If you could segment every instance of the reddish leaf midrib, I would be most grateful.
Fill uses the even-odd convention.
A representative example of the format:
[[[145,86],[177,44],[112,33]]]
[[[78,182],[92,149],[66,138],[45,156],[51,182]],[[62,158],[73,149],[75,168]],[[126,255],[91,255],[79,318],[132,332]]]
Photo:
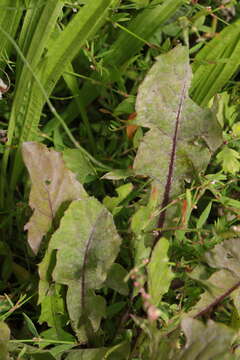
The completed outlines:
[[[81,299],[82,313],[84,313],[85,304],[86,286],[86,280],[85,275],[88,259],[89,252],[91,248],[92,243],[96,232],[98,223],[101,218],[104,211],[104,209],[100,211],[100,212],[96,219],[89,236],[85,249],[84,254],[82,271],[81,284]]]
[[[169,203],[170,198],[170,194],[172,183],[174,171],[174,166],[176,155],[177,141],[182,111],[185,98],[186,94],[186,84],[187,80],[185,80],[181,91],[178,109],[178,113],[177,111],[175,126],[173,139],[172,143],[172,147],[170,159],[167,176],[167,179],[163,196],[163,200],[160,208],[162,209],[166,207]],[[166,210],[163,210],[160,214],[158,221],[157,228],[162,229],[165,221],[166,215]],[[153,248],[162,235],[162,230],[159,230],[156,238],[154,242]]]

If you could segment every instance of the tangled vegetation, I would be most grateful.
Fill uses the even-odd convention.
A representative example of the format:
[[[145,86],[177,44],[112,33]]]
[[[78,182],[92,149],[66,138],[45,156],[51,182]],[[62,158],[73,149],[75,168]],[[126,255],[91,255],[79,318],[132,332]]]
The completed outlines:
[[[240,3],[234,0],[0,0],[0,203],[1,218],[0,259],[0,360],[21,359],[32,360],[221,360],[240,359],[240,200],[239,196],[240,146],[240,91],[239,82],[240,48]]]

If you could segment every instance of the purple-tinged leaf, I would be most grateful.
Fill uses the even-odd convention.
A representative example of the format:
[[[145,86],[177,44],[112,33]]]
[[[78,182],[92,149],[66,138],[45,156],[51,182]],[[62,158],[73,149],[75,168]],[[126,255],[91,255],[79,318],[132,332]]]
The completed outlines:
[[[154,185],[158,188],[158,203],[162,209],[167,206],[171,200],[182,192],[185,178],[192,178],[200,172],[205,170],[209,162],[211,155],[222,143],[220,127],[213,112],[208,109],[202,109],[189,98],[188,93],[192,76],[191,68],[189,64],[188,51],[186,47],[179,46],[168,53],[158,57],[156,62],[150,70],[139,89],[136,105],[137,117],[135,123],[139,125],[150,129],[144,137],[139,147],[134,163],[134,169],[137,174],[152,177]],[[158,227],[162,228],[165,224],[165,220],[170,217],[166,211],[161,211],[158,222]]]
[[[46,283],[49,271],[53,268],[52,279],[58,284],[62,284],[68,286],[67,299],[67,307],[73,327],[78,337],[79,341],[83,342],[87,341],[89,334],[93,334],[98,330],[101,320],[105,315],[105,301],[103,297],[95,294],[95,290],[100,288],[104,283],[118,253],[121,240],[116,230],[112,216],[105,207],[94,198],[86,198],[86,199],[73,201],[65,213],[62,219],[59,227],[50,240],[47,252],[39,268],[40,272],[40,302],[42,302],[47,290]],[[56,256],[56,261],[54,270],[52,260]]]
[[[62,158],[61,154],[52,149],[48,149],[45,145],[34,142],[25,142],[22,146],[22,153],[24,162],[30,175],[32,186],[30,194],[29,204],[33,211],[33,214],[29,222],[25,225],[25,229],[28,230],[28,241],[30,246],[36,254],[38,250],[42,239],[50,229],[56,214],[62,204],[69,201],[86,197],[85,191],[81,184],[75,179],[75,175],[69,170],[66,167]]]

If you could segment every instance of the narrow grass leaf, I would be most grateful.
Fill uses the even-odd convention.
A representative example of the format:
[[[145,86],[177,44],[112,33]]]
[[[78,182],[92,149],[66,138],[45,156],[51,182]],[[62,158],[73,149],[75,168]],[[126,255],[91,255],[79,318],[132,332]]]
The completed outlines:
[[[34,337],[39,338],[40,336],[34,324],[27,314],[25,313],[23,313],[23,316],[27,325],[28,330],[29,330]]]
[[[130,59],[144,46],[144,42],[139,39],[140,37],[148,42],[153,35],[160,27],[160,26],[174,14],[178,8],[186,2],[185,0],[167,0],[160,4],[159,5],[159,1],[153,1],[150,7],[145,9],[136,16],[130,23],[126,30],[120,32],[119,36],[113,45],[109,54],[106,58],[106,62],[110,62],[116,67],[120,66]]]
[[[20,36],[20,42],[21,50],[17,43],[11,38],[12,42],[18,54],[15,91],[8,128],[8,135],[7,146],[5,150],[2,163],[1,190],[1,196],[0,200],[3,205],[4,197],[4,189],[10,185],[6,184],[5,177],[12,143],[14,138],[15,144],[30,140],[36,139],[38,130],[37,128],[41,113],[42,99],[42,90],[39,86],[33,79],[33,74],[38,77],[37,67],[42,58],[44,52],[47,47],[47,43],[52,33],[57,21],[60,12],[63,6],[62,0],[42,2],[41,6],[37,7],[33,0],[30,5],[34,8],[26,11]],[[11,176],[12,187],[15,187],[18,177],[23,168],[21,158],[21,149],[18,145],[14,161],[14,164]],[[38,115],[37,121],[34,121],[34,115]]]
[[[197,222],[196,226],[198,229],[202,228],[203,224],[204,225],[208,218],[212,207],[212,202],[209,202],[209,203],[204,210],[200,216]]]
[[[0,26],[7,31],[10,36],[14,38],[16,34],[21,17],[23,12],[23,8],[21,8],[18,0],[1,0],[0,17]],[[11,55],[12,51],[12,45],[6,37],[0,32],[0,68],[3,69],[7,63],[3,59],[9,59]],[[24,3],[21,0],[20,3]]]
[[[42,108],[46,100],[46,96],[49,96],[60,77],[63,73],[67,64],[71,62],[86,40],[93,36],[105,20],[109,10],[114,4],[116,0],[108,0],[90,1],[76,14],[63,31],[62,31],[54,42],[50,41],[46,34],[46,28],[50,34],[56,24],[59,13],[56,11],[49,11],[50,6],[56,7],[63,6],[63,2],[58,0],[58,2],[52,1],[46,2],[42,14],[45,10],[48,20],[41,17],[41,22],[37,24],[35,31],[35,36],[32,36],[32,42],[30,47],[32,58],[24,54],[25,58],[24,67],[26,69],[30,82],[24,77],[22,72],[15,95],[9,126],[9,132],[8,147],[4,154],[3,169],[2,174],[6,172],[10,148],[13,140],[13,135],[15,131],[19,134],[18,139],[18,143],[36,139]],[[19,147],[15,155],[10,187],[14,189],[18,179],[22,170],[22,165]],[[38,44],[39,36],[43,39],[41,42],[41,48],[49,49],[46,57],[36,49],[36,59],[33,50]],[[6,186],[2,175],[2,194]],[[34,82],[32,78],[33,76],[29,70],[29,66],[36,76]],[[47,27],[36,33],[40,26],[46,26],[45,22],[47,23]],[[49,41],[52,46],[48,48]],[[56,110],[51,107],[52,112]],[[40,36],[43,32],[44,37]],[[35,80],[38,79],[39,83]]]
[[[45,82],[45,87],[49,95],[53,89],[53,88],[65,69],[66,65],[71,62],[85,41],[95,34],[106,18],[107,15],[110,8],[117,0],[103,0],[93,1],[91,0],[76,14],[63,31],[54,42],[52,47],[49,50],[45,65],[44,64],[45,70],[44,76]]]
[[[149,42],[151,38],[164,22],[168,20],[172,16],[173,16],[177,9],[187,1],[183,0],[168,0],[161,4],[157,1],[152,2],[152,7],[144,9],[135,18],[131,20],[125,32],[121,30],[118,37],[110,49],[109,54],[104,61],[106,64],[110,64],[114,67],[118,69],[130,60],[146,43],[139,38],[145,39],[144,40]],[[81,91],[81,97],[83,100],[85,106],[89,105],[101,92],[101,87],[91,83],[85,83]]]
[[[194,60],[193,67],[194,75],[190,91],[190,95],[195,102],[202,106],[206,106],[211,98],[221,90],[226,85],[229,80],[236,72],[239,68],[240,48],[240,21],[238,20],[234,23],[227,26],[200,50]]]

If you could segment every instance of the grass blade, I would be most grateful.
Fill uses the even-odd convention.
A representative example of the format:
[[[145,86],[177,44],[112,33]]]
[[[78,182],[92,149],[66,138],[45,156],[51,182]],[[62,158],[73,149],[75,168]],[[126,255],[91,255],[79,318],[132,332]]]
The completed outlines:
[[[239,67],[240,51],[240,20],[226,27],[208,43],[205,46],[197,55],[193,64],[194,77],[190,91],[191,96],[200,106],[206,106],[210,99],[225,86],[228,80],[232,77]]]

